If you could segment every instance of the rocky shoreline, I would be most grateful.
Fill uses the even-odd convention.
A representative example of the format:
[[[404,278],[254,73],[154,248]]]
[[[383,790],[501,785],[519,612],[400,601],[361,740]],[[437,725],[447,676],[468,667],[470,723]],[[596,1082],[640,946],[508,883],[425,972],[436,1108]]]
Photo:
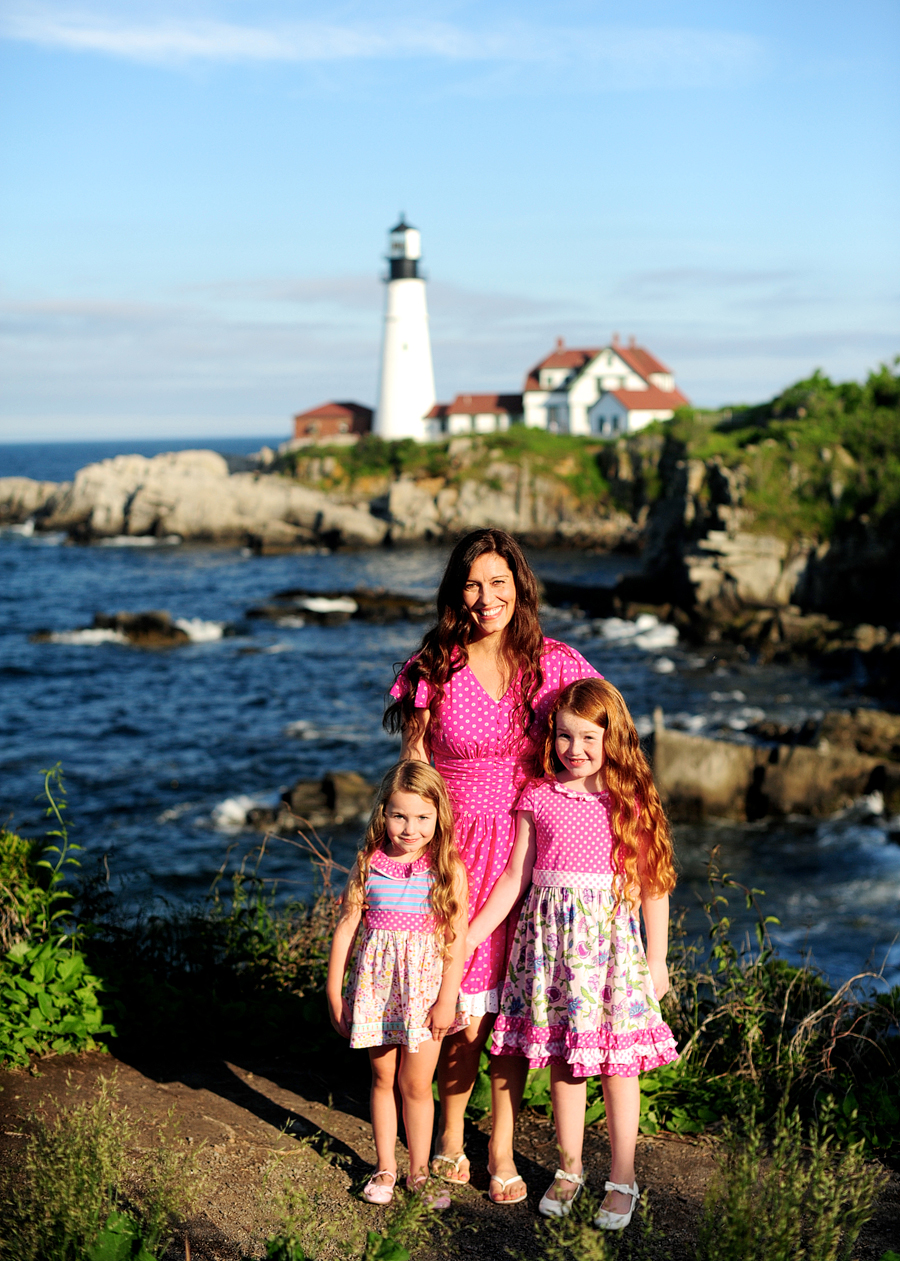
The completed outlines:
[[[547,580],[546,599],[555,606],[576,606],[592,616],[636,617],[643,611],[675,623],[686,638],[765,661],[809,661],[835,677],[859,674],[863,688],[893,703],[900,703],[900,550],[895,539],[871,532],[862,514],[855,529],[827,541],[762,532],[745,503],[750,465],[726,465],[719,456],[696,460],[673,436],[650,432],[587,449],[539,465],[523,446],[516,459],[483,439],[452,439],[440,453],[442,471],[343,474],[334,455],[307,453],[290,467],[273,464],[231,472],[229,461],[213,451],[183,451],[153,457],[120,456],[80,469],[71,484],[0,478],[0,526],[66,533],[71,542],[197,542],[244,546],[260,554],[450,541],[465,529],[492,524],[511,530],[529,544],[640,554],[644,572],[622,579],[615,588],[591,588]],[[339,620],[339,608],[315,610],[308,601],[342,595],[284,591],[249,616]],[[365,617],[423,616],[407,607],[385,612],[383,599],[375,612],[363,596],[349,615]],[[599,470],[606,490],[601,495],[585,481],[584,468]]]

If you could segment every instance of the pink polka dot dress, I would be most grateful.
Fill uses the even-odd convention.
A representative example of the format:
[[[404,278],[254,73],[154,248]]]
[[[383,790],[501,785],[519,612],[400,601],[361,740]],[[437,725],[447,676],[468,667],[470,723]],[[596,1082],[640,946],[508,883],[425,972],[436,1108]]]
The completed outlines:
[[[499,702],[488,695],[467,665],[454,673],[446,685],[439,713],[431,720],[430,735],[434,765],[446,781],[455,814],[457,845],[468,875],[470,919],[482,908],[506,866],[515,840],[517,798],[535,770],[535,755],[544,738],[549,712],[560,690],[577,679],[601,676],[579,652],[558,641],[545,638],[541,660],[543,683],[533,702],[537,719],[530,739],[516,723],[515,710],[519,697],[520,679],[516,679]],[[466,1012],[473,1017],[498,1010],[499,994],[516,920],[515,913],[486,939],[467,960],[459,996]],[[415,707],[426,708],[432,695],[431,685],[423,679],[416,688]],[[393,687],[392,695],[399,699],[408,689],[407,662]]]
[[[576,792],[552,778],[529,785],[520,797],[519,810],[532,812],[536,830],[536,855],[531,888],[522,907],[514,937],[491,1048],[491,1054],[526,1056],[531,1068],[567,1063],[575,1077],[602,1075],[633,1076],[677,1059],[677,1048],[670,1027],[663,1021],[641,940],[637,909],[616,896],[616,878],[612,868],[613,838],[608,793]]]

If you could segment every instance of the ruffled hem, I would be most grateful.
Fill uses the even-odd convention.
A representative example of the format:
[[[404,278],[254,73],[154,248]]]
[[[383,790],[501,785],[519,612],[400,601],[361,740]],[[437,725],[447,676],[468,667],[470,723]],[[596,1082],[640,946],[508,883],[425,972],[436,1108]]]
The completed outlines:
[[[495,1025],[491,1050],[491,1055],[514,1055],[527,1058],[531,1069],[546,1067],[552,1064],[567,1064],[575,1077],[597,1076],[635,1076],[674,1061],[678,1056],[677,1046],[670,1028],[664,1022],[649,1028],[617,1034],[610,1029],[577,1031],[562,1026],[536,1027],[526,1018],[511,1018],[501,1015]]]
[[[486,1014],[495,1014],[499,1011],[500,987],[495,987],[479,993],[467,993],[463,991],[459,992],[458,1006],[471,1018],[479,1018]]]

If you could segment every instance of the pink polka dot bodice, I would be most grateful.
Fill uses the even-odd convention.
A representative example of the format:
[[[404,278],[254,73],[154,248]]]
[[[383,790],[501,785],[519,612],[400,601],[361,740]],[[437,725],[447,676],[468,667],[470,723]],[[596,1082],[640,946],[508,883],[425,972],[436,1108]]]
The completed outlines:
[[[577,793],[555,780],[545,779],[529,785],[522,794],[518,804],[518,810],[531,812],[535,818],[536,838],[535,870],[612,876],[613,835],[610,822],[610,799],[608,793]]]
[[[545,638],[541,660],[543,683],[533,702],[537,718],[531,739],[522,732],[515,715],[520,685],[519,676],[499,701],[489,696],[467,665],[448,680],[438,715],[431,718],[430,737],[434,765],[445,779],[454,809],[457,845],[468,874],[470,919],[482,908],[507,863],[515,840],[516,803],[522,789],[535,772],[535,754],[544,737],[549,713],[560,690],[578,679],[601,676],[579,652],[560,642]],[[464,994],[484,994],[496,990],[504,971],[508,944],[515,926],[516,911],[468,959],[461,989]],[[426,708],[433,694],[431,685],[423,680],[417,685],[415,707]],[[391,691],[398,699],[408,690],[407,662]]]

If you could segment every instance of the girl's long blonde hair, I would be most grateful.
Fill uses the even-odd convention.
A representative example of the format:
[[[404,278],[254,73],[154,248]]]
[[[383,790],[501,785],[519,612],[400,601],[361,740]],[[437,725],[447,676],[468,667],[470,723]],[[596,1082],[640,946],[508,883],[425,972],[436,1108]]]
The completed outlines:
[[[384,846],[386,835],[385,811],[388,803],[394,792],[406,792],[418,795],[435,807],[437,814],[435,832],[425,851],[429,858],[433,878],[430,891],[430,904],[444,953],[456,936],[452,926],[461,909],[455,890],[462,864],[455,847],[453,811],[443,777],[426,762],[411,760],[396,764],[384,775],[368,825],[363,845],[357,857],[357,864],[348,886],[347,897],[362,904],[365,900],[365,888],[373,855]]]
[[[543,769],[548,776],[555,776],[562,766],[555,752],[556,715],[564,710],[605,729],[603,770],[607,789],[612,800],[611,816],[615,841],[612,854],[613,871],[624,878],[625,895],[633,907],[644,893],[659,897],[673,890],[676,882],[670,828],[634,723],[621,693],[605,679],[589,678],[572,683],[560,692],[551,711],[543,752]]]

